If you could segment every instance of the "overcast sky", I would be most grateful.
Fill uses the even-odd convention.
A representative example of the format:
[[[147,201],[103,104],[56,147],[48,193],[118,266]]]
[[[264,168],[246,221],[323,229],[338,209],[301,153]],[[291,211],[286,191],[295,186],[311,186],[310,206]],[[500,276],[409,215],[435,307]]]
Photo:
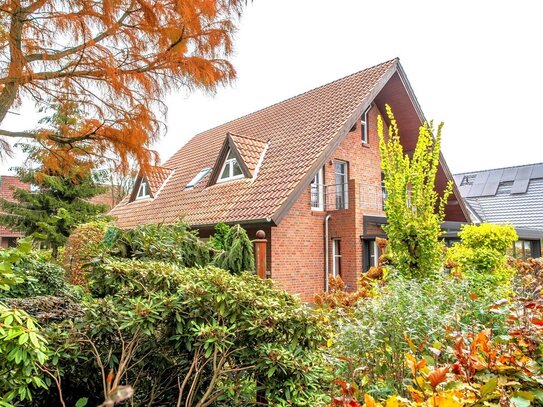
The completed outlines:
[[[233,61],[239,77],[232,86],[219,89],[213,97],[199,93],[170,95],[167,100],[169,111],[167,118],[168,132],[156,146],[163,160],[167,159],[191,137],[201,131],[394,57],[398,56],[427,118],[445,122],[442,150],[452,172],[458,172],[532,163],[543,162],[543,129],[540,123],[543,89],[543,78],[541,74],[543,27],[539,2],[524,0],[514,2],[482,0],[430,1],[410,0],[369,1],[351,0],[255,0],[245,9],[236,38],[236,54]],[[35,117],[33,106],[25,106],[20,117],[10,117],[11,129],[17,129]],[[5,173],[12,162],[3,163],[1,173]]]

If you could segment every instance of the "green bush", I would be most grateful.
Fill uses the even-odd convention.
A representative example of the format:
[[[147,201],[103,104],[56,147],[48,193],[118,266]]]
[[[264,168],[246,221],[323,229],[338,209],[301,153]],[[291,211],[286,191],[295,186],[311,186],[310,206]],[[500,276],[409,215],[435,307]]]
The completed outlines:
[[[375,297],[360,301],[353,315],[346,320],[338,322],[337,332],[331,352],[334,356],[346,358],[350,363],[339,363],[339,377],[349,382],[354,380],[362,390],[380,399],[392,394],[406,395],[406,381],[410,376],[408,367],[405,363],[405,353],[412,352],[417,354],[418,350],[428,346],[438,350],[447,346],[442,340],[449,330],[474,332],[486,325],[495,326],[498,331],[503,324],[498,316],[488,313],[489,300],[470,298],[467,281],[451,276],[428,279],[404,279],[395,275],[387,285],[378,289]]]
[[[47,341],[41,336],[33,319],[25,312],[15,308],[10,308],[0,301],[0,406],[11,406],[15,400],[25,401],[32,399],[31,388],[45,387],[42,377],[41,369],[47,358]],[[15,265],[23,259],[31,250],[30,240],[23,239],[15,249],[0,250],[0,297],[18,284],[24,282],[24,277],[17,272]]]
[[[13,270],[16,276],[20,277],[23,281],[13,287],[8,291],[4,293],[4,297],[17,298],[21,298],[50,295],[57,296],[74,295],[75,291],[73,287],[67,284],[64,269],[59,265],[53,262],[49,251],[33,250],[27,254],[13,265]]]
[[[471,282],[471,291],[481,296],[492,296],[499,295],[506,296],[511,294],[511,280],[515,272],[514,268],[507,265],[506,251],[518,238],[513,226],[504,225],[482,224],[480,225],[464,225],[459,233],[461,241],[449,249],[447,256],[455,271],[462,273]]]
[[[176,405],[180,392],[183,405],[209,402],[221,405],[240,405],[255,404],[258,393],[273,405],[319,406],[330,402],[327,393],[331,379],[319,348],[326,339],[326,332],[317,315],[288,293],[273,289],[271,282],[247,273],[236,275],[214,267],[184,269],[175,264],[148,260],[105,258],[92,264],[89,273],[89,290],[93,298],[87,298],[81,303],[85,316],[48,327],[50,341],[55,344],[58,362],[53,367],[61,372],[64,397],[68,404],[76,402],[79,397],[88,396],[90,405],[101,402],[103,375],[113,368],[115,377],[123,378],[118,384],[134,386],[134,405]],[[36,405],[47,405],[54,390],[50,389]]]

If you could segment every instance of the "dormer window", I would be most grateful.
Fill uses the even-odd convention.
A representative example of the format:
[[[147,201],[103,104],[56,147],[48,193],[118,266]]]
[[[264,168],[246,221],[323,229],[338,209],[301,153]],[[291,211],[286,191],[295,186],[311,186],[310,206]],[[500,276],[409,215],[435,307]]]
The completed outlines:
[[[363,114],[361,120],[361,140],[363,144],[368,144],[369,142],[369,138],[368,131],[369,123],[368,119],[369,115],[368,114],[371,109],[371,105],[370,105]]]
[[[243,172],[238,162],[236,157],[231,149],[230,149],[220,174],[221,174],[217,182],[223,182],[241,178],[245,177],[244,176]]]
[[[142,179],[140,184],[138,192],[136,196],[136,199],[140,199],[149,198],[150,196],[149,186],[147,181],[146,179]]]

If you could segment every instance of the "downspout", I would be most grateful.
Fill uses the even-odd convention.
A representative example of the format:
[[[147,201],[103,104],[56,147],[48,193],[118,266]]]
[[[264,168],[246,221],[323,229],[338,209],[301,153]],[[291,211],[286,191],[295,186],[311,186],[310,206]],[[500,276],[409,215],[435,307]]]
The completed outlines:
[[[326,215],[324,223],[325,231],[325,292],[329,292],[329,220],[331,217],[330,213]]]

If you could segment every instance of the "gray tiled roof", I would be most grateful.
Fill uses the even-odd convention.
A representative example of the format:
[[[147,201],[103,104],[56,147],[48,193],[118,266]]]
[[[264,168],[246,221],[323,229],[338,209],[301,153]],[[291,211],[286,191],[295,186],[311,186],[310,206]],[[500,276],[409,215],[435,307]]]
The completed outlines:
[[[465,201],[478,218],[472,220],[494,223],[509,223],[518,228],[533,229],[543,231],[543,163],[482,171],[458,174],[453,176]]]

